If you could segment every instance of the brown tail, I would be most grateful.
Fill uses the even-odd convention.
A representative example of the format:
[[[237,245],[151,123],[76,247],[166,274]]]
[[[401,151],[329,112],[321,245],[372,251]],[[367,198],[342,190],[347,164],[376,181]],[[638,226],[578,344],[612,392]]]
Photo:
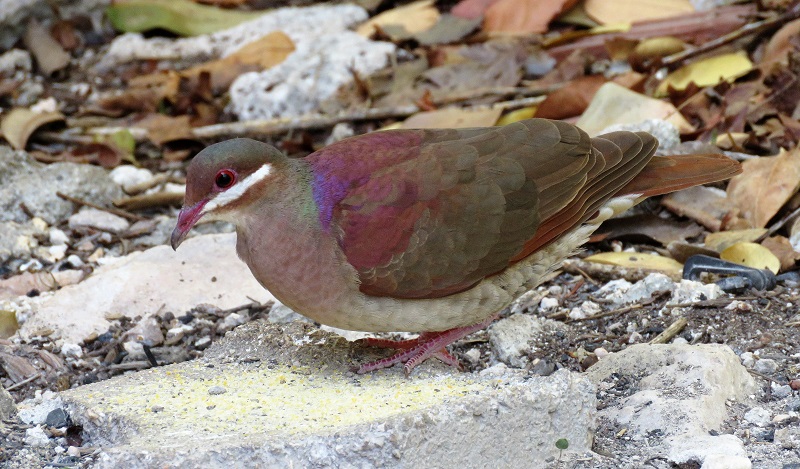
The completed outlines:
[[[718,154],[691,154],[686,155],[654,156],[640,173],[621,190],[618,194],[641,194],[645,197],[660,195],[698,185],[725,180],[742,172],[742,167],[738,162],[724,155]]]

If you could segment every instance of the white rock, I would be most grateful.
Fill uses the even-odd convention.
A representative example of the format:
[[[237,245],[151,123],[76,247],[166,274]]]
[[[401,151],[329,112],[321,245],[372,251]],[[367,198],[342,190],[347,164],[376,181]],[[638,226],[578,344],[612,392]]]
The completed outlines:
[[[767,375],[772,375],[777,371],[778,367],[778,363],[772,359],[768,359],[764,358],[756,361],[753,368],[756,372]]]
[[[752,462],[745,456],[728,455],[724,454],[716,453],[706,457],[703,461],[701,469],[752,469]]]
[[[600,306],[596,303],[592,301],[588,300],[583,302],[580,307],[576,307],[571,309],[568,316],[572,319],[576,320],[581,319],[592,316],[599,313],[601,310]]]
[[[90,276],[78,284],[67,286],[36,302],[28,304],[29,309],[20,312],[29,316],[18,333],[23,337],[30,337],[41,328],[54,329],[54,337],[59,337],[66,342],[79,343],[92,333],[102,334],[112,325],[106,318],[108,311],[131,317],[142,316],[161,308],[179,315],[200,304],[210,303],[224,310],[252,302],[249,298],[264,303],[275,299],[252,276],[247,267],[237,256],[235,250],[235,234],[197,236],[186,240],[176,253],[168,246],[160,246],[123,257],[113,264],[100,267]]]
[[[127,332],[125,337],[129,340],[142,343],[151,347],[161,345],[164,341],[164,337],[158,320],[152,315],[143,318],[132,328]]]
[[[744,419],[753,424],[759,426],[765,426],[769,424],[771,420],[771,415],[770,411],[764,408],[760,407],[754,407],[744,414]]]
[[[673,292],[671,302],[676,304],[691,303],[696,303],[701,301],[712,300],[720,297],[723,293],[719,286],[713,283],[709,284],[704,284],[700,282],[688,280],[681,280]]]
[[[353,72],[366,76],[386,66],[395,49],[393,44],[369,40],[358,34],[348,31],[340,31],[315,38],[314,42],[305,40],[296,44],[296,49],[283,63],[264,71],[241,74],[230,87],[231,109],[242,120],[267,119],[298,116],[317,111],[321,103],[332,96],[344,85],[353,82]]]
[[[61,347],[61,352],[64,356],[78,358],[82,357],[83,353],[82,347],[80,345],[72,343],[64,343]]]
[[[496,321],[488,330],[489,340],[499,360],[511,366],[522,367],[527,363],[527,358],[522,355],[532,349],[531,343],[543,332],[542,320],[526,314],[515,314],[507,318]]]
[[[540,300],[539,306],[540,311],[549,311],[554,309],[560,305],[558,299],[550,297],[545,297]]]
[[[66,245],[70,240],[70,239],[65,232],[59,229],[55,228],[51,228],[49,231],[49,240],[51,245]]]
[[[69,446],[66,451],[69,456],[74,457],[80,457],[81,453],[79,448],[74,446]]]
[[[740,355],[740,357],[742,362],[743,363],[741,364],[747,368],[753,368],[755,364],[756,358],[756,356],[751,352],[745,352]]]
[[[241,314],[237,313],[232,313],[224,318],[220,326],[220,331],[228,331],[238,326],[247,322],[247,317]]]
[[[666,275],[658,273],[652,273],[643,279],[637,282],[628,288],[623,297],[623,303],[635,303],[650,300],[658,294],[672,291],[676,288],[676,284]]]
[[[787,385],[780,385],[772,381],[771,386],[772,396],[778,399],[782,399],[792,394],[791,386]]]
[[[83,267],[84,263],[79,256],[73,254],[69,256],[68,255],[66,262],[72,266],[76,268]]]
[[[626,300],[625,293],[631,288],[632,284],[624,279],[617,279],[609,282],[604,285],[595,292],[596,297],[601,297],[617,305],[624,304]]]
[[[775,430],[774,439],[775,443],[786,449],[796,449],[800,448],[800,429],[795,425],[777,429]]]
[[[49,445],[50,441],[48,436],[40,425],[26,430],[25,443],[32,446],[37,447],[44,447]]]
[[[165,60],[182,60],[190,63],[229,55],[243,46],[275,31],[280,30],[289,36],[297,46],[305,42],[318,42],[322,35],[344,31],[351,26],[367,19],[368,13],[360,6],[344,4],[340,5],[320,5],[304,8],[283,8],[275,9],[255,19],[225,30],[211,34],[173,40],[161,38],[146,39],[140,34],[129,33],[118,36],[112,42],[98,67],[111,68],[119,64],[136,60],[158,59]]]
[[[68,247],[66,244],[64,244],[51,246],[47,248],[48,254],[49,254],[47,260],[51,262],[55,262],[60,260],[64,258],[66,254]]]
[[[132,186],[150,181],[154,176],[150,170],[144,168],[140,168],[130,165],[122,165],[113,169],[108,176],[125,190]]]
[[[92,228],[113,233],[119,233],[126,230],[131,225],[128,221],[121,217],[101,210],[87,207],[69,217],[68,224],[71,229]]]
[[[30,54],[26,51],[19,49],[12,49],[0,55],[0,74],[8,76],[13,76],[17,70],[29,72],[32,70],[32,59]]]
[[[36,103],[30,107],[30,110],[36,113],[45,113],[54,112],[58,111],[58,103],[54,97],[49,97],[40,100]]]
[[[758,389],[756,383],[727,345],[655,345],[639,344],[605,357],[587,371],[587,375],[597,386],[602,396],[606,389],[617,387],[620,380],[627,380],[633,393],[600,411],[598,417],[628,428],[627,436],[634,440],[649,440],[651,453],[664,453],[673,464],[682,464],[692,461],[712,461],[720,455],[746,459],[747,454],[741,441],[733,435],[710,435],[709,430],[721,431],[728,416],[727,400],[745,400]],[[662,435],[653,447],[651,436],[655,432]]]
[[[62,399],[50,390],[40,394],[35,397],[24,401],[18,405],[18,416],[24,423],[32,425],[41,425],[45,423],[48,414],[52,411],[63,406]]]

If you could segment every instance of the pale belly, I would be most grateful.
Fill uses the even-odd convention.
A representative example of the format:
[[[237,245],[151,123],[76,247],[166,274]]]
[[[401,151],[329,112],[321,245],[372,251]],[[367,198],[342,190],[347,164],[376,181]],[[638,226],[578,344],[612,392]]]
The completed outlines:
[[[358,288],[356,271],[341,259],[333,246],[328,249],[297,250],[290,255],[272,256],[265,254],[269,246],[254,244],[239,234],[238,251],[248,250],[250,256],[263,260],[257,265],[248,264],[255,277],[279,300],[296,311],[319,323],[343,329],[373,332],[403,331],[408,332],[442,331],[478,323],[503,309],[525,292],[537,286],[545,276],[559,267],[562,261],[580,248],[603,221],[635,205],[635,196],[611,199],[591,221],[564,234],[559,239],[511,266],[500,274],[488,277],[467,291],[436,299],[398,299],[364,295]],[[282,230],[269,236],[273,245],[290,245],[288,237],[296,238],[297,234]],[[313,245],[305,242],[298,245]]]

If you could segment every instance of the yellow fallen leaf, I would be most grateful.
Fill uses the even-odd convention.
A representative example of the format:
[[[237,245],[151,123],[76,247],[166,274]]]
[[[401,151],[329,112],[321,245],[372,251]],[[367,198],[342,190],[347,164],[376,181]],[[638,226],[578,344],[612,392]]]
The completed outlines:
[[[713,233],[709,233],[704,240],[705,247],[720,252],[733,245],[742,242],[750,242],[754,241],[767,232],[767,228],[758,228],[756,229],[732,230]]]
[[[496,125],[501,126],[516,122],[522,120],[528,119],[534,117],[538,106],[532,106],[512,111],[504,115],[497,121]]]
[[[665,96],[669,87],[679,90],[685,90],[692,81],[699,87],[713,86],[725,81],[732,81],[748,73],[753,68],[753,64],[744,52],[735,52],[712,57],[688,64],[668,75],[660,84],[656,91],[656,96]]]
[[[31,134],[40,127],[46,124],[66,119],[60,112],[35,112],[26,108],[15,108],[5,115],[0,123],[0,130],[5,138],[15,150],[20,150],[24,149]]]
[[[19,328],[15,312],[10,310],[0,309],[0,339],[6,339],[12,336]]]
[[[663,36],[644,39],[634,47],[633,53],[638,57],[643,58],[663,57],[683,51],[688,46],[685,42],[675,37],[667,36]]]
[[[689,0],[584,0],[584,9],[590,17],[602,24],[617,23],[630,23],[667,17],[694,12],[694,8]]]
[[[694,130],[693,126],[682,116],[672,104],[637,93],[615,83],[611,82],[601,86],[576,124],[590,135],[594,136],[607,127],[614,124],[637,124],[649,119],[664,119],[676,126],[680,132],[684,133]]]
[[[622,267],[635,268],[653,270],[675,274],[680,274],[683,268],[682,264],[670,258],[657,255],[625,252],[606,252],[593,255],[583,259],[588,262],[615,265]]]
[[[767,269],[777,274],[780,269],[780,260],[767,248],[759,244],[748,242],[741,242],[733,245],[724,250],[720,254],[720,258],[732,262],[759,269]]]
[[[409,36],[426,31],[433,27],[439,20],[440,14],[438,10],[434,5],[434,0],[422,0],[416,2],[389,10],[377,15],[359,26],[355,31],[359,34],[366,37],[371,37],[376,33],[376,29],[382,29],[398,27],[402,27]]]
[[[421,112],[411,116],[403,122],[402,128],[408,129],[431,128],[461,128],[484,127],[493,126],[498,120],[502,111],[498,109],[474,110],[468,110],[452,107],[433,111]]]

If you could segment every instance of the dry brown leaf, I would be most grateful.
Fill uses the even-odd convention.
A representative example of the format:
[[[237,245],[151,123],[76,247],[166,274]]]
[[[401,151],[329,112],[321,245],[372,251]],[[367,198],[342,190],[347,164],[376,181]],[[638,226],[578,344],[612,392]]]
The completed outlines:
[[[246,44],[231,54],[221,59],[207,62],[180,72],[181,76],[191,80],[197,80],[200,74],[204,72],[209,73],[213,90],[218,93],[227,90],[236,78],[242,74],[251,71],[261,71],[272,67],[284,61],[295,49],[293,41],[284,33],[280,31],[275,31],[255,41]]]
[[[648,119],[663,119],[674,124],[682,132],[689,132],[694,130],[693,126],[682,116],[672,104],[637,93],[615,83],[606,83],[597,91],[588,107],[576,124],[592,136],[596,135],[604,129],[614,124],[636,124]]]
[[[563,119],[580,115],[585,111],[595,94],[606,81],[605,77],[601,75],[591,75],[580,77],[570,82],[563,87],[550,93],[538,107],[535,116],[537,117],[553,119]]]
[[[602,24],[634,23],[647,20],[651,20],[695,12],[690,0],[584,0],[584,9],[590,17]]]
[[[167,142],[194,138],[189,117],[185,115],[174,117],[154,113],[149,115],[137,123],[137,126],[147,129],[147,138],[158,147]]]
[[[713,86],[725,81],[732,81],[748,73],[753,67],[752,63],[744,52],[736,52],[720,55],[697,61],[684,66],[669,74],[659,85],[656,91],[657,96],[666,96],[670,88],[677,90],[685,90],[692,82],[699,87]]]
[[[797,260],[800,260],[800,254],[793,247],[789,240],[783,236],[774,236],[764,240],[761,244],[772,252],[780,261],[781,271],[787,271],[792,269],[795,267]]]
[[[451,107],[438,110],[418,113],[410,117],[403,122],[402,127],[406,129],[435,128],[464,128],[493,126],[498,120],[502,111],[498,109],[474,110],[467,110],[459,108]]]
[[[523,35],[535,33],[543,33],[547,31],[549,23],[560,14],[566,12],[576,4],[578,0],[500,0],[494,3],[486,10],[483,28],[484,32],[491,34],[502,34]]]
[[[181,77],[177,71],[164,71],[159,73],[137,76],[130,80],[126,90],[115,95],[106,97],[100,100],[98,104],[102,109],[118,111],[135,111],[156,112],[164,101],[174,102],[180,90]]]
[[[692,221],[680,222],[661,218],[655,215],[636,215],[627,217],[613,218],[603,223],[601,231],[606,234],[608,239],[629,239],[640,240],[646,238],[666,246],[674,242],[685,242],[687,238],[692,238],[701,234],[703,230],[700,226]]]
[[[490,6],[499,0],[462,0],[451,9],[451,13],[452,15],[467,19],[478,19],[483,17],[486,11]]]
[[[778,156],[770,157],[763,157],[746,161],[742,163],[743,173],[731,179],[727,189],[728,198],[739,211],[741,217],[747,221],[751,227],[765,227],[769,221],[797,191],[800,184],[800,147],[790,151],[781,150]]]
[[[48,76],[57,71],[66,68],[69,64],[71,57],[51,35],[49,30],[36,21],[31,19],[24,37],[24,42],[27,48],[35,58],[38,66],[42,74]]]
[[[64,115],[59,112],[35,112],[26,108],[15,108],[5,115],[0,122],[0,129],[4,137],[11,145],[14,149],[21,150],[25,148],[28,140],[33,132],[43,125],[65,119]]]
[[[723,221],[733,209],[726,196],[725,192],[719,189],[701,186],[697,186],[666,195],[661,202],[666,208],[680,216],[685,216],[694,220],[708,229],[715,232],[721,230]]]
[[[438,10],[434,5],[434,0],[423,0],[389,10],[375,16],[359,26],[355,31],[359,34],[366,37],[371,37],[379,30],[391,30],[393,37],[403,36],[400,31],[405,30],[406,37],[410,37],[416,34],[426,31],[431,28],[438,22],[440,14]]]
[[[795,49],[791,41],[800,34],[800,18],[786,24],[772,36],[765,49],[760,64],[769,64],[775,62],[783,62],[787,60],[789,52]]]

